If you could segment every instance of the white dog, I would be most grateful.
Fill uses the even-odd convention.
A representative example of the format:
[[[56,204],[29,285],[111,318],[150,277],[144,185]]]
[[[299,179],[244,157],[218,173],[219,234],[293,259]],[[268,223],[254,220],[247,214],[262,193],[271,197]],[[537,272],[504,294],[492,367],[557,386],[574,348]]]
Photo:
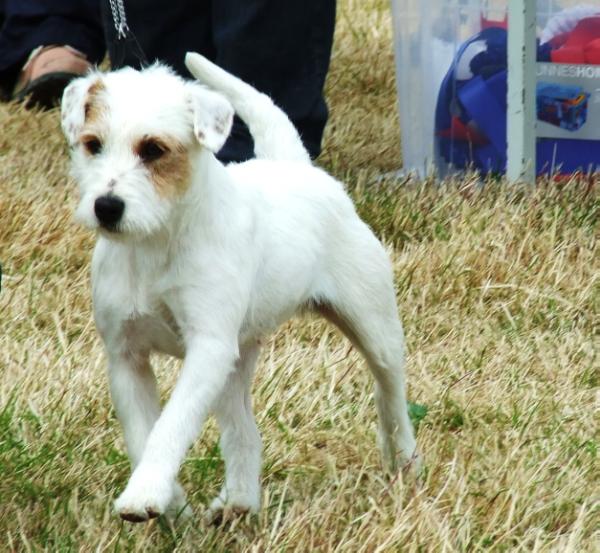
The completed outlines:
[[[260,505],[261,441],[252,412],[250,390],[261,339],[302,308],[311,308],[335,323],[365,356],[376,380],[376,403],[380,422],[379,443],[390,470],[417,466],[418,458],[405,395],[403,331],[397,313],[390,263],[382,246],[357,215],[341,184],[313,165],[292,124],[270,99],[196,54],[187,54],[187,67],[207,87],[181,79],[159,64],[139,72],[128,68],[106,74],[92,73],[71,83],[63,93],[62,126],[72,150],[72,172],[81,189],[76,219],[99,234],[92,262],[93,301],[96,323],[106,348],[111,393],[134,469],[125,490],[115,502],[121,518],[140,522],[163,513],[170,515],[189,509],[177,477],[183,459],[211,409],[219,422],[226,473],[222,491],[210,506],[209,516],[220,516],[224,510],[256,511]],[[213,155],[223,146],[232,125],[234,109],[252,130],[257,159],[224,167]],[[149,355],[154,350],[184,359],[179,379],[162,413]]]

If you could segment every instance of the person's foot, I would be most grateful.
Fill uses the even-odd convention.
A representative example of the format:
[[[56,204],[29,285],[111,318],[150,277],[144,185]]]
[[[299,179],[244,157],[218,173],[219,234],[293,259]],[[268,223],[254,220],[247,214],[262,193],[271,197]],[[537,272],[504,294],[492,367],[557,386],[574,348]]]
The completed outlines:
[[[54,46],[37,47],[31,54],[20,73],[13,94],[13,99],[25,102],[27,107],[37,106],[48,109],[59,104],[64,89],[71,80],[86,73],[91,67],[84,54],[68,46]]]

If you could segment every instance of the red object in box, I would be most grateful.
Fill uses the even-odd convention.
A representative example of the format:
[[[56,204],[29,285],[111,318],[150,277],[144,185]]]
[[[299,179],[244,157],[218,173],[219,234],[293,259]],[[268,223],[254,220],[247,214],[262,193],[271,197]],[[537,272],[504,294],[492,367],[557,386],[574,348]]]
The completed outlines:
[[[555,63],[587,64],[600,65],[600,16],[595,16],[582,19],[567,36],[563,35],[556,37],[551,41],[552,43],[563,42],[562,46],[556,49],[551,52],[551,60]]]
[[[496,20],[488,19],[482,15],[480,20],[481,22],[481,30],[487,29],[492,27],[496,27],[506,29],[508,28],[508,15],[505,15],[504,20]]]

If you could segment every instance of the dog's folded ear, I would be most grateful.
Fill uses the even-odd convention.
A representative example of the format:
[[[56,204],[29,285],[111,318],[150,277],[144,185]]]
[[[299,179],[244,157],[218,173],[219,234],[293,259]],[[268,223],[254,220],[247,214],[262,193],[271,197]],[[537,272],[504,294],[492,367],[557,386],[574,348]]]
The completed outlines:
[[[71,148],[76,144],[85,122],[86,110],[85,106],[89,91],[93,85],[101,86],[101,79],[98,74],[94,73],[82,77],[74,79],[64,90],[61,103],[61,124],[63,132]]]
[[[234,110],[228,100],[221,95],[197,84],[190,84],[189,89],[189,97],[192,108],[194,133],[199,143],[214,153],[216,153],[221,149],[228,137],[233,123]]]

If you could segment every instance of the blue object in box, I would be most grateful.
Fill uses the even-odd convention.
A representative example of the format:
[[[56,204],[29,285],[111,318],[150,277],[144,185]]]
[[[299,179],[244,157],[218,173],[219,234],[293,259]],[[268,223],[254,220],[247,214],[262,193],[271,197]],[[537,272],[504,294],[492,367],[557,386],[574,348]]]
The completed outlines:
[[[582,87],[578,86],[569,86],[552,83],[540,82],[537,86],[537,116],[538,120],[544,121],[555,126],[571,131],[577,131],[585,124],[587,117],[588,101],[591,95],[586,93]]]
[[[436,151],[440,168],[445,165],[440,160],[457,169],[472,167],[484,174],[506,172],[507,123],[506,119],[507,69],[507,30],[492,27],[484,30],[465,42],[459,49],[439,91],[435,115]],[[554,138],[538,138],[536,171],[538,175],[558,173],[571,174],[579,171],[592,172],[600,170],[600,140]],[[563,111],[557,121],[574,130],[586,123],[588,95],[583,103]],[[455,134],[452,130],[452,119],[459,119],[463,125],[480,131],[485,140],[475,143]],[[537,61],[550,62],[551,44],[538,44]],[[554,84],[556,90],[570,88]],[[555,103],[560,94],[548,103]]]

